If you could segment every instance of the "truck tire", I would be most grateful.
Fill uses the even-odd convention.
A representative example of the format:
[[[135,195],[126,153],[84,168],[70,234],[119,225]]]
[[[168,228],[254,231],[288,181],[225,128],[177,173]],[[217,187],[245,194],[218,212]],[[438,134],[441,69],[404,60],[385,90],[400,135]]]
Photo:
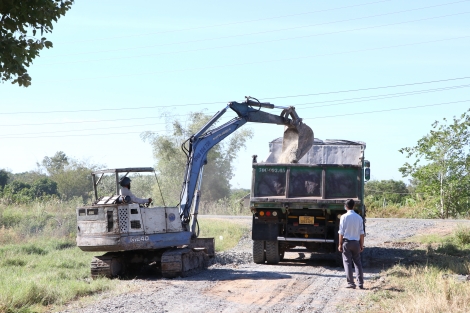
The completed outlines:
[[[264,264],[266,259],[265,248],[265,241],[259,240],[254,240],[253,243],[253,262],[257,264]]]
[[[280,256],[279,247],[278,241],[266,241],[266,260],[268,264],[278,264],[280,260]]]

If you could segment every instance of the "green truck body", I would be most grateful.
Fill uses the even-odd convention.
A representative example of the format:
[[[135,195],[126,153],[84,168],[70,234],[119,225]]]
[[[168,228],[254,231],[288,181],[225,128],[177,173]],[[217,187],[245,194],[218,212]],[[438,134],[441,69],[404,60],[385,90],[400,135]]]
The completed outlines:
[[[345,213],[344,204],[347,199],[352,199],[356,202],[355,211],[363,217],[365,223],[366,210],[364,204],[364,183],[369,173],[369,162],[364,159],[365,143],[340,140],[323,141],[316,139],[314,145],[304,157],[296,164],[281,164],[276,162],[283,142],[278,139],[270,143],[270,154],[265,162],[253,163],[253,171],[250,204],[250,208],[253,214],[252,234],[253,244],[253,258],[255,263],[262,263],[275,264],[282,260],[285,252],[300,246],[311,252],[334,253],[338,262],[340,256],[337,252],[339,221],[341,215]]]

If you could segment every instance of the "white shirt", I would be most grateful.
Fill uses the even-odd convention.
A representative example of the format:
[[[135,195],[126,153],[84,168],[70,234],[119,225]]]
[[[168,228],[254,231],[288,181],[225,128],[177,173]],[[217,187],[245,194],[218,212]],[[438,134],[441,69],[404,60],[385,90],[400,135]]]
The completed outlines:
[[[130,196],[132,204],[133,203],[137,203],[141,204],[148,203],[148,199],[142,199],[137,197],[126,187],[121,187],[120,193],[123,197]]]
[[[362,217],[352,210],[348,210],[347,214],[342,215],[340,219],[340,224],[338,233],[346,239],[351,240],[360,240],[360,235],[364,234],[363,220]]]

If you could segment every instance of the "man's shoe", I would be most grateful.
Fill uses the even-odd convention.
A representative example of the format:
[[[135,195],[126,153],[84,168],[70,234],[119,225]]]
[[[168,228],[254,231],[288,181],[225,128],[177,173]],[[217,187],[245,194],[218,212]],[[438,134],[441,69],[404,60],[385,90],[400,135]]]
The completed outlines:
[[[357,288],[356,287],[355,285],[348,285],[344,288],[353,289]]]
[[[364,289],[364,287],[363,286],[359,286],[359,289]]]

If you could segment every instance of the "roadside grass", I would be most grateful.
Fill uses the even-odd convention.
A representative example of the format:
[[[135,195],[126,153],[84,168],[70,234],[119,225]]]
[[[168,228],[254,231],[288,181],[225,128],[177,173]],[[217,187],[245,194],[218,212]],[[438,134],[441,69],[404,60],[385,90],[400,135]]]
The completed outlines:
[[[198,220],[200,228],[200,238],[209,237],[215,237],[215,250],[218,252],[227,250],[235,247],[240,240],[243,235],[248,231],[249,227],[240,224],[220,219],[206,218]]]
[[[17,205],[7,205],[0,203],[0,313],[17,313],[44,312],[74,300],[84,301],[99,294],[104,291],[117,292],[125,289],[126,282],[107,279],[100,279],[92,280],[90,274],[90,262],[94,254],[81,251],[75,244],[76,229],[75,208],[82,204],[72,201],[68,202],[51,201]],[[216,237],[216,251],[222,251],[234,247],[247,230],[245,226],[218,219],[206,219],[200,221],[201,231],[201,237]]]
[[[76,247],[74,242],[69,240],[47,239],[42,237],[36,240],[30,240],[22,244],[8,244],[0,246],[0,312],[42,312],[47,310],[48,306],[53,305],[63,304],[73,299],[98,292],[108,290],[113,287],[111,281],[104,279],[91,280],[89,270],[90,254],[84,253]]]
[[[366,297],[368,312],[470,312],[470,282],[466,280],[470,272],[470,228],[459,226],[452,234],[440,237],[432,234],[416,237],[413,241],[421,242],[425,248],[420,251],[421,260],[414,260],[414,265],[406,265],[398,264],[382,272],[381,278],[373,282],[371,288],[373,292]]]
[[[248,207],[243,206],[239,199],[231,199],[225,198],[217,201],[211,202],[201,202],[199,209],[199,214],[204,215],[229,215],[246,216],[250,216],[252,213]]]
[[[376,218],[436,218],[430,210],[426,209],[424,205],[419,203],[412,205],[403,205],[391,204],[384,207],[379,207],[371,205],[367,206],[367,217]]]

